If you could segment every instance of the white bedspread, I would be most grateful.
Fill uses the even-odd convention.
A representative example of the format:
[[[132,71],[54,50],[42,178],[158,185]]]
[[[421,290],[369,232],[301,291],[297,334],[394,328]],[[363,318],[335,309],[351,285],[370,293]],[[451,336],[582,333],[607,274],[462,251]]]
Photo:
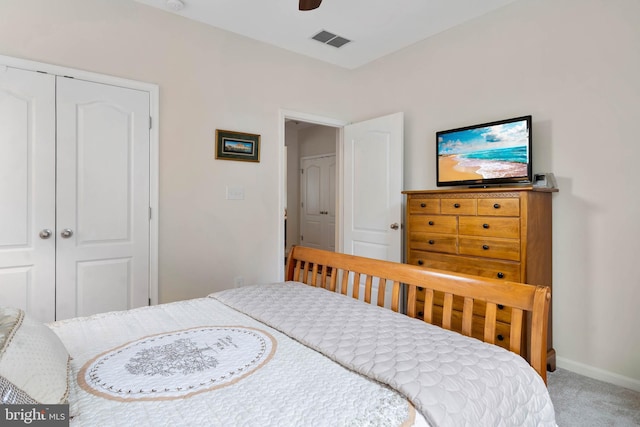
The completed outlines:
[[[350,371],[271,328],[211,298],[203,298],[176,303],[60,321],[49,325],[62,340],[72,357],[71,366],[70,414],[72,425],[95,426],[322,426],[350,425],[354,426],[411,425],[417,415],[412,405],[396,391]],[[248,349],[253,356],[246,359],[240,347]],[[256,292],[246,287],[245,292]]]
[[[545,385],[539,375],[520,357],[499,347],[451,332],[385,309],[365,304],[344,296],[293,282],[222,291],[210,296],[233,307],[321,352],[344,366],[387,384],[402,392],[422,413],[432,426],[555,426],[554,409]]]

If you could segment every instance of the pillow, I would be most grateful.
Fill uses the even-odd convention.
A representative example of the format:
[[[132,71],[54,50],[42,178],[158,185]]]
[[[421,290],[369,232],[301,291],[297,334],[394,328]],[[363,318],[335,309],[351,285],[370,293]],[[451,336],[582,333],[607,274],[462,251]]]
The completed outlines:
[[[0,404],[55,404],[66,403],[69,390],[69,355],[63,344],[54,332],[44,324],[31,319],[22,310],[14,308],[0,307]]]

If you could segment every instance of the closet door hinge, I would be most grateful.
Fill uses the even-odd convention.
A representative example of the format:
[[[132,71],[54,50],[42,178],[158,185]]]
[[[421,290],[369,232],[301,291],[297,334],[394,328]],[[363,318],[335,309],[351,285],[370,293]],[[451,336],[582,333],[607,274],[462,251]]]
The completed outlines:
[[[152,117],[149,117],[149,129],[152,129]]]
[[[153,208],[149,207],[149,219],[152,219],[152,209]]]

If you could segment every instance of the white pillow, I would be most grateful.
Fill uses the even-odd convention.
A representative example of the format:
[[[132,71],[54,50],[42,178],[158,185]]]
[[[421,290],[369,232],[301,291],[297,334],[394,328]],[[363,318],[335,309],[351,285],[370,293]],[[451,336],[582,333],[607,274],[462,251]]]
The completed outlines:
[[[69,355],[65,347],[55,333],[44,324],[31,319],[21,310],[14,308],[0,307],[0,404],[55,404],[66,403],[69,391],[68,375],[69,365]]]

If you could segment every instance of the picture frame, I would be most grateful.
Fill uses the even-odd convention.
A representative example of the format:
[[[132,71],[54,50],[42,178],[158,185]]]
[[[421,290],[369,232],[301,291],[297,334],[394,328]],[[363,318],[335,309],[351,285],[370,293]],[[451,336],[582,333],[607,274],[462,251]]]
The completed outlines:
[[[260,135],[234,131],[216,129],[216,143],[215,158],[222,160],[230,160],[256,162],[260,162]]]

